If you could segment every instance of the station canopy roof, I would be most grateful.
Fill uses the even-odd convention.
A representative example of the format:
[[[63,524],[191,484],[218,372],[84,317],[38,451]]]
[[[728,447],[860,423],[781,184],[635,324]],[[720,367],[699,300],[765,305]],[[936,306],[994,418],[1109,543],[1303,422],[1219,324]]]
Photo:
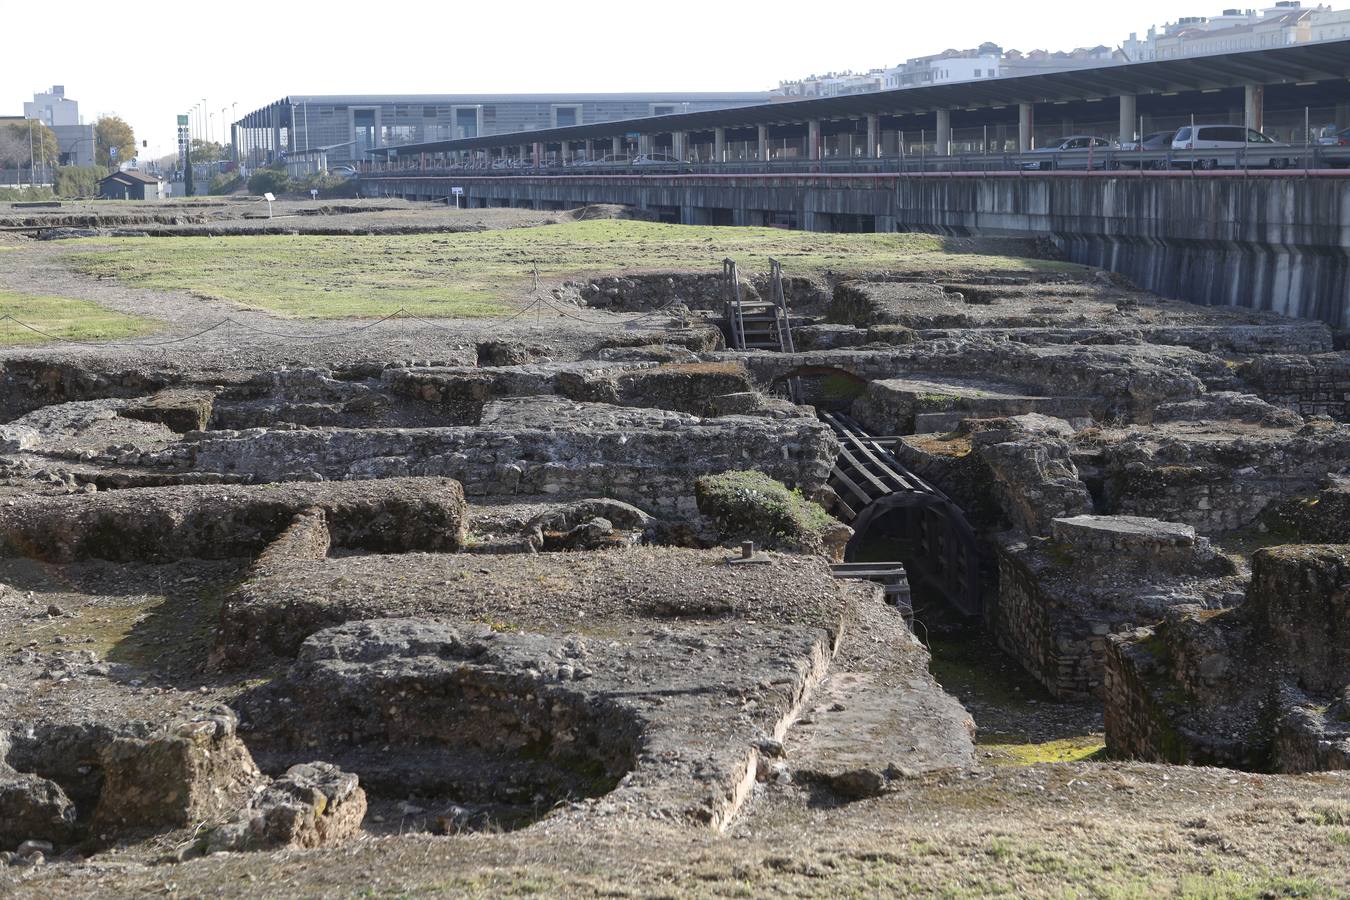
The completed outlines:
[[[1125,94],[1145,94],[1229,88],[1251,84],[1298,83],[1350,78],[1350,43],[1349,39],[1301,44],[1261,50],[1132,63],[1012,77],[958,82],[826,98],[757,104],[712,110],[376,148],[367,152],[378,154],[429,153],[480,149],[537,142],[549,143],[603,138],[625,133],[690,132],[791,123],[817,119],[859,118],[870,114],[900,115],[944,109],[962,109],[1115,97]]]
[[[519,103],[524,104],[574,104],[618,102],[682,103],[707,102],[745,104],[759,104],[769,99],[770,95],[762,91],[710,92],[649,91],[645,92],[584,93],[535,93],[501,94],[465,93],[457,94],[363,94],[333,95],[289,95],[246,114],[234,124],[245,128],[269,128],[278,122],[288,124],[292,110],[309,106],[398,106],[402,105],[467,106]]]

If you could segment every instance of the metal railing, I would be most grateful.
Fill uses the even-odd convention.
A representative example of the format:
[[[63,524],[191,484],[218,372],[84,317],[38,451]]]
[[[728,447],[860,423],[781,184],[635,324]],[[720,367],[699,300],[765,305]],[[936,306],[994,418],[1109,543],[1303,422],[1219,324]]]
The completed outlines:
[[[545,163],[541,165],[433,165],[385,163],[367,165],[360,177],[440,176],[478,177],[553,176],[786,175],[814,174],[853,175],[1000,172],[1119,172],[1156,173],[1209,171],[1314,170],[1344,169],[1350,175],[1350,147],[1318,146],[1253,147],[1204,150],[1173,150],[1033,151],[1026,153],[962,153],[945,156],[835,157],[813,160],[801,156],[766,161],[694,162],[661,165]]]

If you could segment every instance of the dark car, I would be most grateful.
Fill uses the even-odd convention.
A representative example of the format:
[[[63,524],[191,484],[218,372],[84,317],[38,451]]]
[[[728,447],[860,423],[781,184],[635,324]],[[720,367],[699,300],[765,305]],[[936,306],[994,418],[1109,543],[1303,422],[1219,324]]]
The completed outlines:
[[[1324,134],[1318,138],[1317,143],[1320,148],[1331,150],[1350,150],[1350,127],[1342,130]],[[1350,156],[1346,156],[1328,159],[1326,164],[1332,167],[1345,167],[1350,166]]]
[[[1115,164],[1122,168],[1162,169],[1167,167],[1166,159],[1146,159],[1142,160],[1129,158],[1124,154],[1131,152],[1157,151],[1162,152],[1170,151],[1176,134],[1176,129],[1151,133],[1138,140],[1123,142],[1120,146],[1121,153]]]

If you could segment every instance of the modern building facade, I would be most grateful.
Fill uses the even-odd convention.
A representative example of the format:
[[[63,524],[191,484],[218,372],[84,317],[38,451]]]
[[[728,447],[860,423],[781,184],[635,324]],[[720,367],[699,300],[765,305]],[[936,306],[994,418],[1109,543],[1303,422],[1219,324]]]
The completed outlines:
[[[365,160],[371,150],[429,141],[448,140],[600,123],[626,119],[697,112],[763,103],[769,99],[768,92],[731,92],[725,93],[617,94],[410,95],[290,95],[248,114],[233,124],[231,135],[237,161],[247,168],[274,162],[292,153],[309,154],[324,147],[329,165],[348,164]]]
[[[41,120],[53,131],[57,139],[60,152],[59,165],[93,165],[95,161],[95,148],[94,125],[84,124],[79,113],[78,102],[65,96],[63,85],[55,85],[47,92],[35,93],[33,101],[24,103],[24,117]]]

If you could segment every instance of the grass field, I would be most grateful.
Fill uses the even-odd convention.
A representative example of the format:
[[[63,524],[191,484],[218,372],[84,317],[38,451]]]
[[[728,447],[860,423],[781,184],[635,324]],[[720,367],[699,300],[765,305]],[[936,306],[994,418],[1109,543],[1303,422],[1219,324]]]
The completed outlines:
[[[148,320],[111,311],[89,302],[55,297],[25,295],[0,290],[0,317],[11,316],[31,329],[10,320],[0,321],[0,346],[44,343],[56,338],[77,341],[113,340],[146,334],[155,330],[156,324]]]
[[[345,237],[287,236],[193,238],[132,238],[119,241],[113,249],[90,249],[68,257],[78,271],[152,289],[179,290],[290,316],[327,318],[386,315],[401,308],[422,316],[470,317],[499,315],[510,311],[504,300],[527,289],[536,264],[542,278],[551,280],[595,273],[642,270],[718,271],[723,257],[737,258],[745,274],[766,270],[769,256],[782,260],[788,276],[832,272],[1046,272],[1066,268],[1065,263],[946,252],[940,237],[909,234],[823,234],[763,228],[690,227],[617,220],[599,220],[461,234]]]

